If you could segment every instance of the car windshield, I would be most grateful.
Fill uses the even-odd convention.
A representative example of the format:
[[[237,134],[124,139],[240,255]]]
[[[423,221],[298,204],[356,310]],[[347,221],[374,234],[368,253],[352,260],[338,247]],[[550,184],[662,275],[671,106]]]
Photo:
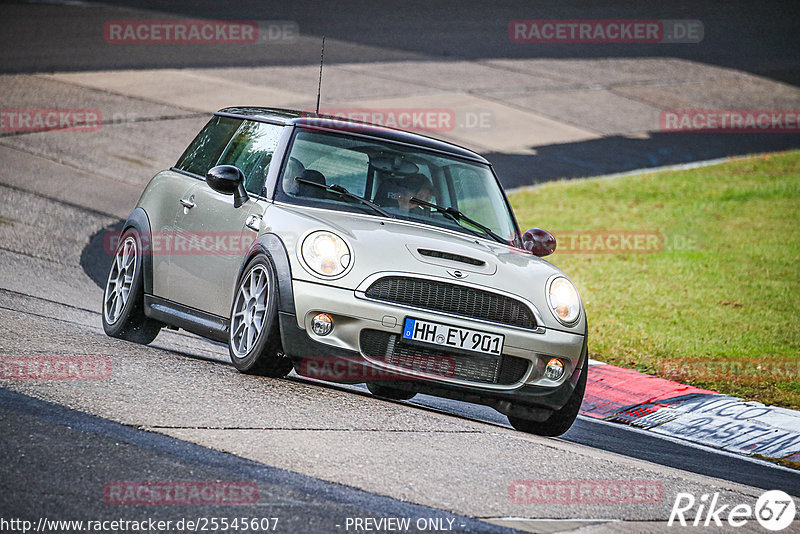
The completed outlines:
[[[377,139],[344,134],[298,129],[276,190],[276,200],[322,208],[373,214],[429,224],[497,240],[498,237],[509,244],[519,243],[518,230],[496,178],[488,165]],[[361,203],[353,195],[365,200]],[[340,193],[342,187],[348,194]]]

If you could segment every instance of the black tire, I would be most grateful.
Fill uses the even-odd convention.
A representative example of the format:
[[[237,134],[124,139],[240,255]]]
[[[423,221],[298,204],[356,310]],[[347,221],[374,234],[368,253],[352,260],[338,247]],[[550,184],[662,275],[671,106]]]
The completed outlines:
[[[417,394],[414,392],[408,391],[383,384],[379,384],[374,382],[369,382],[366,384],[368,390],[374,395],[382,398],[399,401],[412,399]]]
[[[519,417],[508,416],[510,424],[517,430],[542,436],[554,437],[564,434],[573,424],[579,412],[583,398],[586,386],[588,371],[588,356],[584,356],[584,362],[581,371],[581,375],[572,394],[567,402],[561,409],[554,411],[548,419],[542,422],[535,421]]]
[[[135,229],[128,229],[121,236],[119,244],[115,251],[105,287],[101,314],[104,331],[109,336],[141,344],[148,344],[156,338],[163,324],[146,316],[144,312],[143,267],[141,239]],[[131,253],[136,255],[129,261]]]
[[[230,331],[228,343],[231,360],[236,369],[243,373],[278,378],[286,376],[292,370],[292,363],[282,352],[277,313],[278,297],[275,271],[267,256],[259,254],[249,261],[237,282],[230,317]],[[257,311],[259,300],[250,294],[250,280],[253,275],[264,278],[266,292],[264,296],[263,313]],[[256,329],[258,322],[261,328],[252,334],[252,338],[248,337],[250,328]],[[243,315],[240,323],[237,315],[240,311]]]

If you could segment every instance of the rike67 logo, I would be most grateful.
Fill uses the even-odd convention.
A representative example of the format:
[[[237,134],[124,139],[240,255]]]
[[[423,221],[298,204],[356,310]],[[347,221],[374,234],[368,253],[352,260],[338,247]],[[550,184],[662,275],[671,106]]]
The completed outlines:
[[[680,526],[707,527],[712,525],[718,527],[728,526],[733,527],[741,527],[754,517],[762,527],[771,531],[779,531],[788,527],[794,521],[796,508],[794,501],[787,493],[779,490],[770,490],[760,496],[753,507],[745,503],[733,505],[719,503],[719,493],[701,495],[698,500],[692,493],[678,492],[667,525],[672,526],[676,521]]]

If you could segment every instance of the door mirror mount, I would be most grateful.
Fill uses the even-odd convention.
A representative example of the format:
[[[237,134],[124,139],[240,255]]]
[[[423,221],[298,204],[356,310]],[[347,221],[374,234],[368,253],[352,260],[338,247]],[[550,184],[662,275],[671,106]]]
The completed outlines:
[[[526,231],[523,236],[523,245],[526,250],[539,257],[547,256],[553,253],[556,248],[556,238],[549,232],[539,228],[533,228]]]
[[[228,195],[233,195],[235,208],[242,206],[249,198],[244,185],[245,178],[243,173],[238,167],[230,165],[219,165],[210,169],[206,175],[206,181],[211,189],[217,192]]]

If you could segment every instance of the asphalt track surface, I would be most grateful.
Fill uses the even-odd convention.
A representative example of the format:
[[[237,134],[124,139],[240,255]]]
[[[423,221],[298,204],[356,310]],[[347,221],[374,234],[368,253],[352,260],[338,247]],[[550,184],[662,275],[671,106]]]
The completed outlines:
[[[337,525],[345,525],[348,517],[410,517],[415,522],[421,518],[437,518],[461,532],[504,532],[508,530],[469,518],[372,494],[250,461],[154,433],[138,431],[130,427],[0,389],[0,418],[3,422],[3,449],[7,457],[16,458],[4,464],[5,494],[1,501],[4,518],[10,516],[36,523],[43,517],[53,520],[63,519],[80,502],[80,517],[103,521],[120,519],[166,521],[180,517],[195,521],[205,517],[240,517],[245,514],[260,521],[269,517],[268,525],[284,532],[334,530]],[[126,481],[141,476],[141,465],[146,465],[148,474],[155,480],[245,480],[257,486],[258,495],[269,495],[255,506],[229,505],[178,505],[174,507],[137,505],[124,512],[97,499],[98,486],[104,486],[106,480]],[[54,460],[43,464],[36,461],[42,457]],[[53,480],[61,482],[54,489]]]
[[[799,81],[800,37],[796,31],[800,8],[796,3],[783,1],[748,2],[743,0],[726,2],[724,8],[712,1],[618,3],[550,0],[541,2],[503,1],[489,3],[472,0],[432,2],[417,0],[407,2],[346,0],[341,2],[264,2],[249,0],[228,3],[206,0],[191,2],[160,2],[156,0],[109,0],[101,4],[115,7],[120,20],[140,9],[186,17],[220,20],[278,20],[298,22],[303,36],[326,37],[351,43],[352,47],[328,50],[330,62],[399,60],[423,57],[475,60],[493,58],[541,58],[674,57],[740,70],[797,85]],[[94,40],[79,41],[75,36],[91,29],[91,15],[75,10],[73,18],[43,33],[35,9],[46,12],[48,2],[31,2],[25,6],[30,16],[21,24],[7,25],[2,31],[8,47],[3,46],[3,71],[13,72],[167,67],[316,64],[319,60],[318,40],[296,43],[292,50],[255,55],[245,48],[197,55],[196,49],[175,49],[166,54],[152,54],[152,49],[126,51],[98,45]],[[589,46],[570,43],[544,47],[523,47],[508,41],[507,22],[519,19],[683,19],[703,21],[704,31],[702,46],[671,44]]]
[[[31,519],[178,518],[244,515],[279,518],[278,532],[343,532],[347,517],[398,517],[452,519],[457,532],[501,532],[505,525],[533,531],[631,532],[672,530],[665,524],[677,492],[720,493],[724,503],[753,502],[764,489],[780,489],[800,496],[800,474],[789,469],[655,437],[631,428],[580,418],[567,434],[554,440],[527,436],[511,430],[504,418],[490,409],[422,396],[405,403],[373,399],[362,387],[327,384],[296,377],[275,381],[236,374],[224,348],[181,332],[163,332],[150,348],[106,338],[100,325],[99,302],[109,258],[101,246],[104,232],[114,229],[129,212],[153,168],[172,161],[208,115],[130,98],[128,104],[148,120],[108,125],[101,140],[52,133],[8,135],[0,139],[0,325],[0,354],[7,356],[86,355],[109,358],[114,372],[108,381],[62,382],[0,381],[0,516]],[[796,6],[791,3],[727,3],[724,9],[712,3],[612,5],[495,3],[491,8],[472,2],[349,5],[286,3],[183,3],[107,2],[103,14],[74,5],[12,4],[1,7],[18,16],[0,32],[2,70],[11,74],[136,68],[311,65],[318,61],[317,35],[349,43],[330,52],[331,64],[382,61],[518,59],[532,55],[556,59],[676,57],[762,76],[790,86],[800,81]],[[167,51],[114,49],[83,30],[100,20],[133,18],[150,8],[184,17],[299,21],[304,38],[294,49],[257,58],[235,49],[203,54],[176,46]],[[707,46],[594,47],[558,45],[544,50],[515,47],[496,37],[512,18],[659,18],[704,20]],[[254,506],[113,506],[103,500],[103,487],[111,481],[248,480],[259,487],[259,503]],[[507,491],[514,480],[599,480],[654,480],[663,485],[664,496],[658,504],[514,504]],[[797,136],[703,138],[703,150],[689,155],[716,156],[798,146]],[[602,165],[603,154],[622,141],[602,137],[562,152],[600,158],[596,173],[626,169]],[[51,87],[22,81],[35,94],[83,98],[81,87]],[[114,107],[120,94],[91,95]],[[525,156],[497,153],[517,165]],[[742,531],[762,531],[752,519]],[[544,178],[566,175],[563,165]]]
[[[352,105],[352,95],[367,92],[372,84],[354,73],[355,65],[363,65],[361,73],[392,81],[397,95],[446,90],[480,97],[477,107],[491,110],[498,102],[517,114],[523,130],[529,110],[600,135],[558,137],[547,143],[550,123],[534,130],[538,135],[510,151],[508,143],[482,143],[468,136],[451,139],[481,151],[494,164],[506,188],[555,179],[598,175],[799,147],[798,134],[776,132],[760,135],[733,135],[713,132],[693,133],[659,130],[657,115],[649,125],[644,119],[654,109],[797,109],[800,80],[800,5],[792,1],[726,2],[724,7],[715,2],[490,2],[465,1],[357,2],[301,2],[219,1],[177,2],[113,0],[101,4],[53,1],[0,5],[5,24],[0,31],[0,71],[10,73],[78,72],[129,69],[228,69],[221,76],[230,80],[245,79],[252,85],[277,83],[282,89],[305,95],[302,109],[313,109],[321,36],[327,37],[326,64],[330,67],[323,86],[323,105]],[[298,25],[300,37],[264,46],[147,45],[124,46],[105,42],[104,26],[107,21],[186,19],[285,21]],[[698,20],[704,27],[702,42],[691,44],[616,44],[554,43],[536,45],[511,42],[508,32],[509,21],[523,19]],[[234,73],[230,69],[273,67],[309,67],[308,77],[299,78],[277,70],[263,77]],[[497,125],[485,137],[520,137],[504,114],[496,114]],[[393,69],[400,62],[420,62],[424,67],[405,70]],[[422,101],[440,108],[451,105],[452,99]],[[420,101],[392,101],[394,106],[418,106]],[[264,92],[265,104],[275,105],[274,93]],[[340,98],[329,98],[338,85],[344,91]],[[348,69],[338,82],[335,73],[338,66]],[[140,78],[139,83],[158,84],[160,79]],[[458,69],[466,61],[477,70]],[[489,90],[481,88],[495,79]]]

